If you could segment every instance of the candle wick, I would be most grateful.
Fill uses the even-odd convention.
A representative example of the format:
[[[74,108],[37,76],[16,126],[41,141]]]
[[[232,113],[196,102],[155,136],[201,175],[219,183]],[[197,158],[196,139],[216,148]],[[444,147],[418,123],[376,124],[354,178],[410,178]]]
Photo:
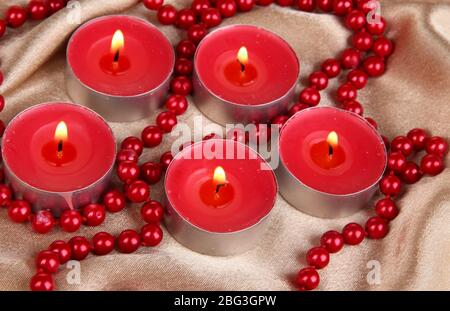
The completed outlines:
[[[328,144],[328,153],[329,157],[332,157],[333,156],[333,152],[334,152],[333,148],[331,144]]]
[[[215,193],[217,194],[219,191],[221,187],[225,186],[225,184],[218,184],[216,187]]]
[[[61,140],[58,142],[57,151],[59,157],[62,156],[63,148],[63,140]]]
[[[120,49],[117,49],[117,50],[114,56],[114,63],[118,63],[120,55]]]
[[[240,63],[241,73],[245,73],[245,64],[244,64],[240,62],[238,63]]]

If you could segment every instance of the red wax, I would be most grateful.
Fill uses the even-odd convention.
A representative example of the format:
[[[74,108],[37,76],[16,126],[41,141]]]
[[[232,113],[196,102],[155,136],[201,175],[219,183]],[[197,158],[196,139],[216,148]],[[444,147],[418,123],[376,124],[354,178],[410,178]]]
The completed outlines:
[[[169,78],[174,64],[174,55],[172,46],[166,38],[157,28],[143,20],[135,17],[114,15],[98,18],[91,21],[80,27],[73,36],[69,43],[67,59],[76,77],[84,84],[90,88],[105,94],[119,96],[132,96],[146,93],[156,88]],[[111,41],[116,30],[121,30],[124,37],[124,48],[120,50],[120,56],[117,64],[113,65],[115,56],[111,52]]]
[[[197,50],[195,61],[196,68],[199,78],[208,90],[223,100],[238,104],[259,105],[271,102],[282,97],[295,86],[299,75],[299,63],[294,51],[285,41],[276,35],[264,29],[248,25],[237,25],[216,30],[202,40]],[[237,53],[241,47],[246,47],[248,54],[248,62],[244,74],[241,73],[241,67],[237,59]]]
[[[115,140],[112,132],[104,120],[92,111],[81,106],[67,103],[50,103],[36,106],[26,110],[13,119],[5,132],[3,140],[3,154],[5,164],[16,177],[35,188],[53,192],[70,192],[90,186],[106,175],[113,165],[115,158]],[[58,145],[59,141],[55,140],[55,131],[57,126],[62,120],[67,124],[68,136],[62,147],[62,151],[58,154]]]
[[[229,140],[212,139],[186,147],[175,158],[170,165],[166,176],[165,187],[168,200],[181,216],[190,223],[207,231],[221,233],[238,231],[248,228],[257,223],[271,212],[276,196],[277,187],[273,171],[265,161],[251,149],[242,144]],[[216,192],[216,186],[213,182],[214,169],[219,166],[223,167],[226,174],[227,183]],[[220,156],[212,158],[206,155],[202,150],[211,150],[211,144]],[[225,157],[227,150],[231,152],[232,157]],[[236,155],[241,155],[240,159]]]
[[[340,195],[355,193],[365,189],[376,183],[383,173],[386,165],[386,152],[382,138],[370,124],[358,115],[339,109],[328,107],[321,107],[308,109],[296,114],[286,123],[281,132],[280,141],[280,158],[290,172],[305,185],[322,192]],[[333,149],[333,153],[330,157],[327,139],[327,135],[334,130],[338,136],[338,146]]]

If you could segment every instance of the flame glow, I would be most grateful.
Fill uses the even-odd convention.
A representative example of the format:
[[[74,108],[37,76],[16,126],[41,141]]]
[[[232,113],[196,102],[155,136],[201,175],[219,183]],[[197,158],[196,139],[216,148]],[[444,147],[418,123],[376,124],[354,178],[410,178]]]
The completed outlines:
[[[329,133],[327,137],[327,142],[331,147],[336,148],[338,145],[338,136],[336,132],[334,131],[333,131]]]
[[[242,46],[239,50],[237,55],[237,59],[241,65],[247,65],[248,61],[248,52],[245,46]]]
[[[124,45],[124,36],[121,30],[116,30],[116,31],[113,36],[111,43],[111,53],[114,55],[119,51],[123,49]]]
[[[219,166],[215,168],[214,173],[213,179],[215,184],[219,185],[227,183],[226,182],[226,174],[224,170],[221,166]]]
[[[56,128],[54,136],[55,140],[60,141],[66,141],[68,137],[68,129],[66,124],[64,121],[60,121],[62,122],[59,122]]]

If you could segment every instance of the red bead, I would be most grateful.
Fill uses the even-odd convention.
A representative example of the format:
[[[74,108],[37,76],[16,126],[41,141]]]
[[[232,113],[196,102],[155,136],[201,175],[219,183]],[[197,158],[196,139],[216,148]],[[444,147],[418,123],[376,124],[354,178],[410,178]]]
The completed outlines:
[[[448,144],[446,140],[441,137],[435,136],[426,140],[425,147],[425,149],[427,153],[436,155],[440,157],[442,157],[447,153],[448,149]]]
[[[255,4],[255,0],[235,0],[237,7],[240,12],[246,12],[252,10]]]
[[[276,2],[279,6],[284,7],[292,6],[294,4],[294,0],[276,0]]]
[[[326,248],[322,247],[314,247],[307,252],[306,256],[306,260],[309,266],[312,266],[317,269],[321,269],[328,265],[330,258],[329,253]]]
[[[402,153],[407,157],[412,153],[414,149],[412,141],[408,138],[404,136],[398,136],[393,139],[391,143],[391,151],[393,152],[398,151]]]
[[[198,43],[206,36],[207,32],[207,28],[205,24],[195,24],[188,29],[187,35],[190,40],[195,43]]]
[[[400,174],[404,171],[406,164],[406,158],[401,152],[397,151],[389,154],[387,162],[387,165],[388,169]]]
[[[218,0],[217,3],[217,8],[222,16],[225,18],[227,18],[235,15],[237,11],[237,6],[235,1],[233,0]]]
[[[316,89],[311,87],[307,87],[300,92],[299,98],[300,102],[307,104],[311,106],[315,106],[319,104],[321,98],[320,94]]]
[[[96,234],[95,234],[93,238],[92,239],[93,247],[93,251],[96,255],[101,256],[109,254],[114,248],[115,244],[115,238],[110,234],[106,232],[100,232]]]
[[[329,253],[334,253],[338,252],[343,248],[344,244],[344,238],[339,232],[332,230],[324,233],[321,238],[321,246],[325,247]]]
[[[177,123],[177,119],[175,114],[169,111],[165,111],[160,113],[159,113],[156,119],[156,123],[158,127],[166,133],[167,133],[171,132],[173,128]]]
[[[339,75],[340,71],[341,71],[340,62],[334,59],[326,59],[322,64],[321,69],[329,78],[333,78]]]
[[[201,16],[202,12],[206,9],[211,7],[209,0],[194,0],[191,5],[191,9],[197,14],[195,15]]]
[[[187,110],[188,106],[188,102],[185,96],[179,95],[172,95],[167,98],[167,99],[165,103],[165,107],[170,111],[176,115],[181,115]]]
[[[159,163],[151,162],[145,162],[141,167],[141,178],[149,184],[154,184],[160,181],[160,180],[162,176],[162,169],[160,164]]]
[[[361,60],[361,53],[357,50],[353,48],[348,48],[343,51],[341,57],[341,64],[342,68],[347,69],[354,69],[358,67]]]
[[[276,125],[280,128],[288,121],[289,117],[289,116],[284,115],[280,115],[271,120],[271,124]]]
[[[82,213],[83,223],[88,226],[98,226],[104,222],[106,215],[106,209],[104,205],[100,204],[96,204],[92,203],[87,205],[82,208]]]
[[[23,8],[19,6],[11,6],[6,12],[5,16],[5,20],[8,26],[13,28],[17,28],[23,25],[25,22],[27,18],[27,11]]]
[[[390,56],[393,52],[394,47],[392,41],[384,37],[380,37],[375,40],[373,44],[372,49],[373,52],[380,57],[386,57]]]
[[[342,233],[345,243],[351,245],[355,245],[359,244],[364,240],[365,234],[364,230],[362,226],[356,223],[348,223],[343,229]]]
[[[0,138],[2,137],[6,128],[6,127],[3,121],[1,119],[0,122]]]
[[[354,69],[349,72],[347,76],[347,82],[349,82],[357,89],[361,89],[365,87],[367,83],[368,79],[368,78],[367,74],[363,71],[358,69]]]
[[[315,0],[297,0],[296,3],[297,8],[302,11],[310,12],[314,11],[315,7]]]
[[[116,157],[116,162],[120,163],[121,162],[125,161],[138,162],[139,158],[138,154],[132,149],[123,149],[119,151]]]
[[[360,10],[366,14],[372,11],[376,10],[379,4],[378,2],[371,0],[360,0],[356,1],[357,6]]]
[[[0,96],[0,112],[3,111],[3,110],[5,106],[5,101],[3,96],[1,94]],[[3,78],[1,72],[0,74],[0,86],[2,83]]]
[[[74,210],[66,210],[61,214],[60,219],[60,226],[63,231],[71,233],[77,231],[80,227],[82,222],[82,218],[79,212],[78,212]]]
[[[161,155],[160,159],[160,163],[163,170],[166,170],[169,165],[173,159],[173,156],[170,151],[168,151]]]
[[[27,8],[28,8],[28,12],[32,20],[40,20],[46,18],[48,14],[48,10],[46,5],[41,1],[37,0],[33,0],[31,1],[30,1]]]
[[[173,78],[170,85],[172,93],[184,96],[186,96],[190,94],[192,90],[192,84],[191,80],[187,77],[183,76],[178,76],[174,78]]]
[[[55,286],[54,287],[54,282],[52,277],[50,274],[44,273],[38,273],[32,277],[30,281],[30,289],[33,291],[53,291]]]
[[[159,22],[163,25],[169,25],[174,24],[177,20],[177,11],[175,7],[171,5],[164,5],[158,10],[157,17]]]
[[[140,180],[136,180],[129,184],[127,188],[126,189],[126,195],[129,200],[134,203],[141,203],[145,201],[149,198],[150,194],[150,190],[149,186],[145,182]]]
[[[117,171],[117,175],[122,182],[129,183],[139,178],[140,174],[140,170],[139,165],[135,162],[128,161],[124,161],[119,163],[116,170]]]
[[[352,37],[352,45],[357,49],[361,51],[367,51],[371,49],[373,44],[373,36],[368,33],[364,31],[361,31],[357,33]]]
[[[325,12],[331,12],[333,8],[333,0],[316,0],[317,5],[319,9]]]
[[[196,20],[195,12],[193,10],[189,9],[183,9],[178,12],[176,25],[181,28],[186,29],[190,27],[195,24]]]
[[[336,15],[345,15],[351,11],[353,5],[352,0],[337,0],[333,1],[333,10]]]
[[[369,218],[367,222],[366,221],[365,229],[369,238],[374,239],[381,239],[385,237],[389,231],[389,225],[383,218],[376,216]]]
[[[377,56],[370,56],[368,57],[367,57],[363,64],[364,69],[367,74],[372,77],[377,77],[382,75],[385,71],[385,65],[384,60]]]
[[[53,14],[57,12],[65,7],[65,0],[47,0],[47,4],[46,2],[48,8],[49,14]]]
[[[342,85],[337,89],[337,99],[339,102],[343,102],[355,100],[357,96],[357,91],[355,87],[351,84],[350,83],[346,83]]]
[[[147,9],[152,10],[158,10],[163,6],[164,0],[143,0],[143,3]]]
[[[412,161],[408,161],[405,165],[404,169],[401,175],[400,175],[403,182],[404,182],[408,184],[413,184],[420,180],[423,175],[423,174],[418,165]]]
[[[382,199],[381,199],[376,203],[375,207],[375,211],[379,217],[380,217],[387,220],[393,220],[399,213],[399,211],[395,203],[391,198],[387,197]]]
[[[191,41],[186,39],[185,40],[181,40],[177,45],[176,48],[176,52],[179,57],[190,58],[191,58],[194,56],[196,48],[195,44]]]
[[[221,14],[219,10],[215,8],[209,8],[204,10],[201,16],[201,20],[208,28],[218,26],[222,21],[222,19]]]
[[[8,215],[10,219],[14,222],[18,223],[22,223],[28,221],[31,214],[31,207],[29,203],[27,201],[23,200],[16,200],[11,202],[10,206],[8,208]]]
[[[288,114],[290,115],[288,116],[292,116],[296,113],[305,109],[309,108],[309,105],[301,103],[296,103],[298,104],[295,104],[290,108]]]
[[[315,268],[309,267],[305,268],[304,268],[299,271],[296,278],[296,282],[300,290],[311,290],[315,289],[319,285],[320,279],[319,275]]]
[[[362,116],[364,111],[362,106],[358,101],[352,100],[350,101],[346,101],[344,104],[344,109],[351,112],[355,113]]]
[[[366,15],[362,12],[358,10],[354,10],[348,14],[345,19],[345,23],[348,28],[355,31],[360,29],[364,27],[366,22]]]
[[[271,5],[274,1],[275,0],[256,0],[256,4],[260,6],[267,6]]]
[[[145,128],[142,132],[141,137],[144,145],[149,148],[157,146],[161,143],[163,138],[164,132],[157,126],[150,125]]]
[[[379,185],[380,189],[381,192],[387,196],[393,196],[395,197],[400,193],[401,189],[401,183],[400,179],[396,176],[394,175],[387,175],[382,178]]]
[[[121,232],[117,239],[117,245],[119,252],[124,253],[132,253],[138,249],[141,243],[141,239],[139,234],[136,231],[132,230],[126,230]]]
[[[320,71],[316,71],[311,74],[308,79],[310,86],[315,86],[317,90],[321,90],[325,89],[328,85],[328,77],[324,72]]]
[[[407,139],[408,137],[412,143],[415,150],[421,150],[425,148],[426,141],[428,137],[428,136],[425,130],[419,128],[415,128],[415,129],[410,130],[407,135]]]
[[[109,212],[114,213],[118,212],[124,209],[126,204],[126,199],[123,193],[117,190],[111,190],[105,194],[103,198],[103,202],[106,208]]]
[[[442,158],[434,154],[426,154],[422,159],[420,163],[420,166],[423,172],[426,174],[433,176],[437,175],[443,171],[445,167],[444,163]]]
[[[5,34],[6,30],[6,23],[5,21],[0,19],[0,38]]]
[[[55,225],[55,221],[52,214],[48,211],[41,210],[35,214],[30,217],[31,224],[34,231],[43,234],[49,232],[53,227]]]
[[[164,215],[164,210],[162,206],[158,201],[152,200],[143,205],[140,212],[142,217],[145,222],[150,223],[159,223],[162,219]]]
[[[186,58],[177,58],[175,64],[174,70],[176,75],[183,75],[188,76],[192,74],[193,70],[193,65],[192,61]]]
[[[68,262],[71,258],[71,248],[69,244],[61,240],[56,240],[49,246],[49,250],[57,254],[58,256],[59,262],[60,264],[64,264]]]
[[[163,232],[159,226],[155,224],[146,224],[146,225],[142,227],[140,236],[141,236],[142,243],[144,246],[151,247],[157,246],[161,241],[163,237]]]
[[[131,136],[124,139],[121,144],[121,149],[131,149],[135,151],[138,155],[139,156],[142,154],[143,150],[143,145],[142,141],[139,138]]]
[[[69,244],[71,247],[71,255],[73,260],[77,260],[80,261],[86,258],[89,254],[91,250],[91,244],[90,246],[89,240],[84,237],[79,236],[75,236],[69,240]]]
[[[58,254],[52,251],[48,250],[44,250],[44,251],[39,252],[36,257],[35,264],[38,271],[46,273],[53,273],[57,272],[60,264]]]
[[[382,35],[386,29],[386,22],[384,18],[380,16],[376,16],[376,18],[379,18],[379,21],[375,21],[373,22],[369,21],[366,26],[366,28],[370,34],[371,33],[373,35]]]
[[[12,192],[10,187],[6,185],[2,184],[0,184],[0,207],[7,207],[10,205],[12,198]]]

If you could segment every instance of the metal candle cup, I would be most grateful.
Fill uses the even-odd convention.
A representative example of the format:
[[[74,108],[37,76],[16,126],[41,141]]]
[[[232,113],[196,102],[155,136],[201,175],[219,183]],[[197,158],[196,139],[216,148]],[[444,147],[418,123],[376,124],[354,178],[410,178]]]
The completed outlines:
[[[386,166],[387,158],[385,146],[381,137],[377,132],[368,122],[358,115],[344,110],[330,107],[315,107],[299,112],[289,119],[282,129],[280,136],[280,164],[276,171],[281,195],[292,205],[301,211],[313,216],[324,218],[336,218],[348,216],[365,207],[377,189],[377,184],[382,177]],[[340,143],[335,146],[327,146],[327,134],[332,132],[336,133]],[[329,154],[329,148],[334,149],[334,153]]]
[[[102,118],[90,109],[78,105],[67,103],[44,103],[27,109],[16,116],[9,124],[5,131],[2,147],[2,152],[6,177],[10,184],[16,197],[25,199],[31,203],[34,211],[45,210],[51,211],[55,216],[59,216],[64,209],[77,209],[87,204],[98,201],[110,183],[114,166],[116,149],[114,137],[110,128]],[[56,131],[62,120],[67,126],[66,143],[56,142]]]
[[[296,84],[298,80],[300,71],[300,65],[295,53],[285,40],[269,31],[259,27],[247,25],[232,25],[215,30],[205,37],[200,43],[194,56],[193,95],[197,106],[208,118],[222,125],[236,123],[266,122],[278,115],[285,112],[293,101]],[[244,60],[240,60],[239,53],[243,47],[246,51]]]
[[[265,232],[268,225],[268,217],[274,205],[277,191],[277,186],[275,176],[269,165],[254,151],[245,145],[231,140],[213,139],[199,142],[185,148],[175,156],[167,170],[165,182],[166,205],[165,223],[170,234],[179,242],[185,246],[199,253],[215,256],[226,256],[238,254],[246,251],[255,246]],[[212,145],[208,144],[223,145],[225,149],[232,146],[246,154],[246,158],[231,159],[227,158],[219,159],[194,158],[189,156]],[[226,175],[227,184],[212,187],[208,187],[208,183],[212,182],[218,167],[222,167]],[[212,195],[209,202],[208,195]]]
[[[114,15],[96,18],[86,23],[76,30],[69,41],[67,49],[66,88],[71,98],[76,102],[91,108],[110,121],[114,122],[139,120],[148,116],[162,104],[168,91],[175,61],[174,51],[169,41],[156,27],[142,19],[123,15]],[[119,29],[123,35],[121,48],[116,48],[118,52],[113,56],[114,36]]]

